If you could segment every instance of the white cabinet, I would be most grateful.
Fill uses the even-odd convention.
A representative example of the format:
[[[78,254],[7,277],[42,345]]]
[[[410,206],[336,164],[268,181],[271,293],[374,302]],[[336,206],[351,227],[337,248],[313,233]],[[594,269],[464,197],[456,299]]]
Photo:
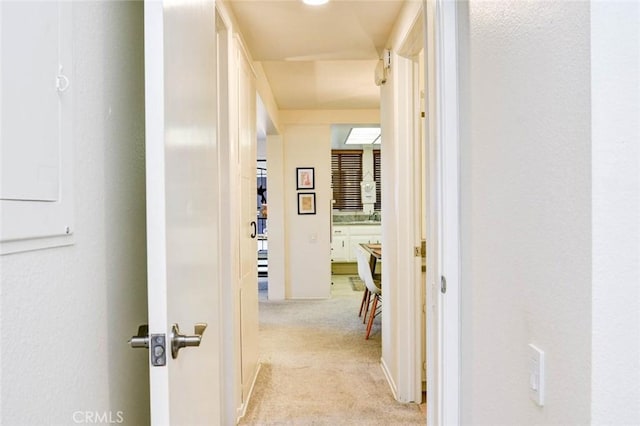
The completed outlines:
[[[0,105],[0,126],[2,135],[0,145],[0,234],[0,253],[4,254],[73,244],[74,220],[72,157],[73,147],[72,121],[74,84],[72,68],[72,2],[58,1],[36,2],[0,2],[0,23],[2,43],[0,48],[2,105]]]
[[[359,250],[360,244],[366,244],[370,243],[371,237],[362,235],[355,235],[350,237],[350,243],[349,260],[352,262],[357,262],[357,250]]]
[[[331,258],[333,262],[356,262],[357,257],[356,253],[359,245],[369,243],[379,243],[381,239],[381,226],[377,225],[351,225],[349,226],[335,226],[333,230],[331,249]]]
[[[348,236],[335,236],[334,234],[331,246],[331,258],[332,262],[347,262],[349,254],[348,243]]]

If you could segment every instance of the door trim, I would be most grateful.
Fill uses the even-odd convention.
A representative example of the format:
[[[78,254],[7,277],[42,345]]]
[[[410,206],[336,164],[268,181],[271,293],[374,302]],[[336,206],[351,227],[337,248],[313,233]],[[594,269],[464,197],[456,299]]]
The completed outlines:
[[[429,223],[428,292],[432,301],[427,312],[427,388],[437,390],[427,394],[427,407],[434,407],[428,411],[427,424],[432,425],[460,425],[460,228],[459,143],[459,117],[457,13],[457,3],[445,0],[427,2],[428,23],[432,23],[434,44],[429,44],[429,31],[425,31],[425,47],[433,46],[435,57],[434,75],[436,88],[435,99],[435,136],[430,143]],[[445,295],[440,292],[442,276],[446,277],[447,288]]]
[[[144,3],[145,83],[145,119],[146,145],[145,150],[146,164],[150,161],[164,164],[164,115],[164,45],[163,2],[148,2]],[[164,367],[150,372],[150,404],[151,422],[155,424],[170,423],[168,387],[164,387],[160,384],[168,382],[169,374],[168,368]],[[154,217],[157,221],[152,223],[147,215],[147,258],[156,260],[160,264],[166,264],[166,234],[164,214],[161,208]],[[165,206],[164,175],[146,165],[146,206]],[[149,332],[155,334],[166,334],[166,329],[154,329],[152,324],[169,324],[165,309],[156,309],[148,311]],[[154,292],[149,285],[148,292],[148,306],[167,307],[167,292]],[[166,284],[166,277],[159,269],[149,268],[147,279],[149,283],[157,282]],[[162,182],[151,186],[149,182]]]

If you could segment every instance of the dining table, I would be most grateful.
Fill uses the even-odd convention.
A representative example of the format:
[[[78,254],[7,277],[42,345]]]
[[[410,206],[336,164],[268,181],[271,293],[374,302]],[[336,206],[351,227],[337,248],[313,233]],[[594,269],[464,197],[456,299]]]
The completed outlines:
[[[374,277],[376,266],[378,261],[382,259],[382,247],[380,243],[360,243],[364,250],[370,254],[370,258],[369,262],[372,274]]]
[[[370,265],[372,274],[375,274],[376,265],[378,260],[381,260],[382,256],[382,247],[380,243],[361,243],[361,245],[364,249],[366,251],[370,254]],[[422,257],[421,262],[421,266],[422,272],[426,272],[426,257]]]

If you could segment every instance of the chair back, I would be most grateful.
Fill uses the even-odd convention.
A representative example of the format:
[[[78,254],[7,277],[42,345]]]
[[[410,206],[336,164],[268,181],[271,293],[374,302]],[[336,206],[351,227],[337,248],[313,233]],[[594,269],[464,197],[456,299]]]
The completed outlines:
[[[357,257],[358,273],[361,279],[365,284],[370,292],[380,294],[381,290],[375,283],[373,278],[371,269],[369,261],[371,255],[363,248],[359,245],[356,252]]]

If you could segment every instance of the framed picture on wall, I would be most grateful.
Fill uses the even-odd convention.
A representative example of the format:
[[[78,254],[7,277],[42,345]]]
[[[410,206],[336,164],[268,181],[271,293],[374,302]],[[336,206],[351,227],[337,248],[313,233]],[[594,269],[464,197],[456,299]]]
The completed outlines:
[[[308,193],[298,193],[298,215],[316,215],[316,204],[315,193],[312,192]]]
[[[296,189],[299,190],[314,189],[315,185],[314,178],[314,167],[300,167],[296,169],[297,186]]]

